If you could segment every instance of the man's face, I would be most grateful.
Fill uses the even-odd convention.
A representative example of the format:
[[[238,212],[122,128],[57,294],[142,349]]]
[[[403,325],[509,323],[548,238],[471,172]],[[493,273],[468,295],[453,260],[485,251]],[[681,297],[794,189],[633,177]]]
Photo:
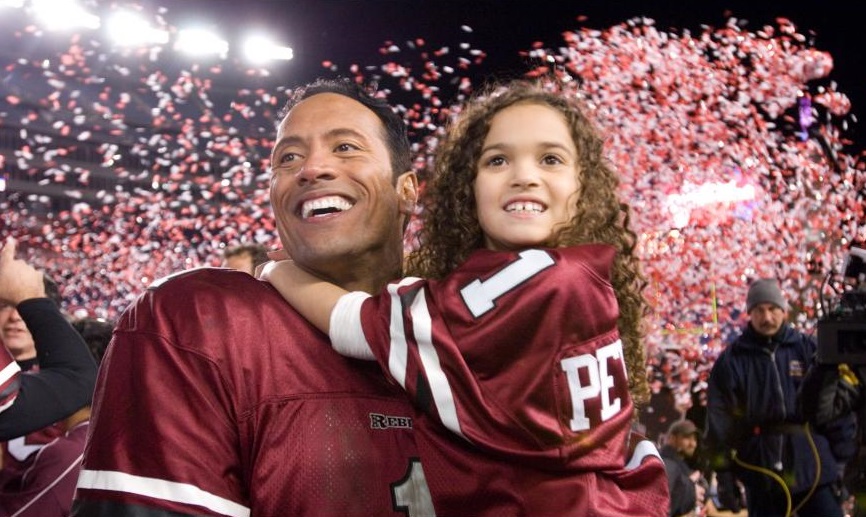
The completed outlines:
[[[35,343],[32,335],[17,311],[13,306],[2,303],[0,303],[0,341],[10,352],[15,360],[24,360],[36,357]]]
[[[337,280],[364,260],[368,263],[401,261],[402,249],[402,220],[411,208],[402,204],[392,183],[392,169],[382,123],[374,113],[358,102],[345,96],[331,93],[321,93],[306,99],[295,106],[281,123],[272,157],[272,175],[270,197],[282,243],[289,255],[302,266]]]
[[[771,303],[762,303],[753,307],[749,314],[751,325],[756,332],[763,336],[770,337],[776,334],[784,323],[787,317],[787,311],[776,305]]]
[[[697,446],[697,435],[693,433],[688,435],[673,435],[671,438],[671,445],[685,458],[691,458],[695,453]]]

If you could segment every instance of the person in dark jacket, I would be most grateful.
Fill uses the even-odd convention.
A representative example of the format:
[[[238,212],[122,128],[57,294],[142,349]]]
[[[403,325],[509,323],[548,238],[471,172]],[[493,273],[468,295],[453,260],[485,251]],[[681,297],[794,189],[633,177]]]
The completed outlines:
[[[836,490],[844,463],[856,448],[850,442],[855,439],[853,414],[823,427],[821,433],[810,426],[797,409],[797,394],[807,370],[814,360],[817,345],[812,338],[796,330],[787,323],[787,304],[777,281],[773,279],[760,279],[751,284],[746,298],[749,322],[742,332],[721,354],[712,368],[708,388],[707,445],[711,455],[711,468],[718,473],[720,497],[729,508],[736,510],[734,482],[738,477],[746,488],[748,515],[752,517],[796,515],[800,516],[843,517]]]
[[[691,468],[687,462],[694,455],[697,448],[699,431],[695,424],[690,420],[678,420],[671,425],[666,436],[666,443],[660,451],[666,470],[671,501],[669,513],[670,517],[678,517],[686,515],[694,515],[698,501],[698,490],[702,490],[696,485],[695,480],[699,473]]]

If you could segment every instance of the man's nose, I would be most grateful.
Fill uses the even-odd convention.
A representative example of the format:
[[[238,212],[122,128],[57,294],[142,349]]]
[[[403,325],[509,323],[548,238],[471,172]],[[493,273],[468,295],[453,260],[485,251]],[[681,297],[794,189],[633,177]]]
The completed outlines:
[[[304,184],[318,181],[334,179],[336,175],[333,158],[326,150],[311,150],[305,160],[302,166],[298,171],[296,175],[297,179],[300,184]]]

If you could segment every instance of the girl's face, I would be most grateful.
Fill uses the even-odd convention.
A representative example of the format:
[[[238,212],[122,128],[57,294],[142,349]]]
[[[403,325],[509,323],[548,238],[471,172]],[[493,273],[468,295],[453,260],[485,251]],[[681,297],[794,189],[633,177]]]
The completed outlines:
[[[580,185],[577,167],[577,152],[565,118],[561,113],[546,105],[525,103],[513,105],[502,110],[493,117],[490,129],[483,143],[474,188],[480,226],[485,235],[485,247],[494,250],[513,250],[546,244],[557,227],[568,223],[575,213],[575,205]]]

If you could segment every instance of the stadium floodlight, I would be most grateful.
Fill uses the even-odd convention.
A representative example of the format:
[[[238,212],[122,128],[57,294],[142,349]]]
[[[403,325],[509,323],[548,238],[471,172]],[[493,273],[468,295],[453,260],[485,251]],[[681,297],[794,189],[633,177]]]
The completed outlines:
[[[279,45],[272,40],[264,36],[257,35],[249,37],[245,42],[244,47],[244,53],[247,59],[254,63],[260,64],[276,60],[289,60],[293,59],[293,48]]]
[[[32,0],[31,5],[32,11],[43,27],[48,30],[62,30],[80,28],[97,29],[100,25],[99,17],[86,11],[82,6],[75,2],[68,0]]]
[[[155,44],[160,45],[168,43],[169,39],[169,35],[168,31],[163,30],[152,27],[148,21],[142,16],[131,11],[123,10],[114,13],[107,19],[106,28],[108,35],[117,45],[124,46],[133,46]]]
[[[205,29],[197,28],[190,28],[179,30],[175,45],[176,50],[195,56],[219,55],[220,57],[225,58],[228,52],[229,46],[228,42],[215,33]]]

